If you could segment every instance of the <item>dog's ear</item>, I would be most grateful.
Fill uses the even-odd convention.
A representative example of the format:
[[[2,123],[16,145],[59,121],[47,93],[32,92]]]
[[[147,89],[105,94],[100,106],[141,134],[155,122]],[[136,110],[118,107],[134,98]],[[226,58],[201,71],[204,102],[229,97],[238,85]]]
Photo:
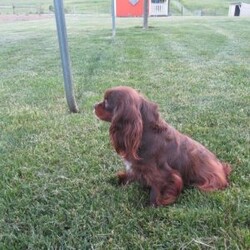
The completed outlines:
[[[141,112],[141,113],[143,121],[149,124],[158,122],[159,121],[159,117],[158,108],[157,104],[154,103],[147,100],[143,98],[142,97]]]
[[[140,99],[134,99],[131,98],[127,99],[120,99],[114,111],[113,118],[111,124],[110,131],[110,135],[112,143],[117,153],[126,158],[127,157],[131,156],[136,159],[139,159],[137,152],[140,145],[142,135],[143,127],[143,123],[141,114],[140,109]]]

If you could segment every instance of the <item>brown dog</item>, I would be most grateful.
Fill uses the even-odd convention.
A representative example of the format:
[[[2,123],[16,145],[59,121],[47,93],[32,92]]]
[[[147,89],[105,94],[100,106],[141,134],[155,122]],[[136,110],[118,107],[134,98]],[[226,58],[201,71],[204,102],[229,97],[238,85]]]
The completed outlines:
[[[228,187],[228,176],[231,170],[229,165],[218,160],[215,155],[202,145],[189,137],[180,133],[160,118],[157,108],[157,105],[147,100],[135,90],[129,87],[125,87],[121,86],[108,89],[105,93],[103,101],[95,105],[95,113],[100,119],[111,123],[110,130],[110,135],[111,141],[116,151],[124,160],[126,167],[126,171],[118,172],[119,183],[126,184],[132,181],[138,181],[143,183],[150,187],[150,204],[154,206],[167,205],[173,203],[178,197],[184,186],[194,186],[203,191],[212,191]]]

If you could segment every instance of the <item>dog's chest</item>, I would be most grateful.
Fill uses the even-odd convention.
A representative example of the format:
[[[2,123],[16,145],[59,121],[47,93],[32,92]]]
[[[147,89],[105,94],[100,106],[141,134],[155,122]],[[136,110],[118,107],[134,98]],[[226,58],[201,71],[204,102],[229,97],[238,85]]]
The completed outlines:
[[[132,163],[126,160],[124,160],[124,162],[125,168],[127,172],[131,172],[132,170]]]

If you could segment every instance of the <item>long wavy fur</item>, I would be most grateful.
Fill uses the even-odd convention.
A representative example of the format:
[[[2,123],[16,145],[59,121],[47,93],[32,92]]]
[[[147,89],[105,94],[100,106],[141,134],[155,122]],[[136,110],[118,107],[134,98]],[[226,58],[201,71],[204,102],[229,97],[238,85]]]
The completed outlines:
[[[181,133],[167,123],[160,117],[157,105],[149,101],[132,88],[120,86],[107,90],[104,97],[104,101],[95,105],[95,114],[102,120],[111,122],[110,131],[110,139],[117,153],[123,158],[127,165],[126,171],[118,172],[117,176],[120,184],[127,184],[133,181],[139,181],[150,188],[150,205],[157,206],[167,205],[175,202],[177,198],[185,186],[193,186],[198,188],[203,191],[212,191],[226,188],[229,184],[228,177],[231,171],[230,165],[219,161],[215,155],[202,145],[189,137]]]

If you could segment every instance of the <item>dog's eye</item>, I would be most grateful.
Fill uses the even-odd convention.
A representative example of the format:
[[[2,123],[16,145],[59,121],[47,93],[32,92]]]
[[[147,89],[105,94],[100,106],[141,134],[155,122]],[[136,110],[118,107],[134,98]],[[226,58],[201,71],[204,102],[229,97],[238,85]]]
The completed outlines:
[[[108,110],[106,111],[111,112],[112,110],[112,104],[107,101],[109,100],[105,99],[104,100],[103,105],[105,110]]]

